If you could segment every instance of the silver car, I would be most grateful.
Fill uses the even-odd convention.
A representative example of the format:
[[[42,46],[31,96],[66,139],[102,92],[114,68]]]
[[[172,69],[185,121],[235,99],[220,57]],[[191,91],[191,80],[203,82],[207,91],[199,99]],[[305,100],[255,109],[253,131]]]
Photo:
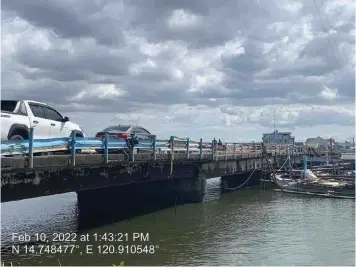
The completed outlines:
[[[143,139],[152,140],[153,135],[143,127],[134,125],[118,125],[116,126],[110,126],[104,129],[96,134],[96,138],[104,138],[106,132],[108,133],[110,138],[120,138],[127,139],[131,138],[131,134],[135,134],[137,138],[142,140]],[[118,150],[114,149],[109,151],[112,152],[116,153],[122,151],[122,149]],[[97,148],[97,153],[103,153],[102,149],[98,150]]]
[[[130,138],[131,134],[135,134],[139,139],[150,139],[152,138],[152,134],[144,128],[139,126],[131,125],[118,125],[116,126],[112,126],[108,127],[101,131],[96,134],[96,138],[101,138],[105,136],[105,132],[109,132],[108,133],[110,137],[118,138],[122,138],[126,139]]]

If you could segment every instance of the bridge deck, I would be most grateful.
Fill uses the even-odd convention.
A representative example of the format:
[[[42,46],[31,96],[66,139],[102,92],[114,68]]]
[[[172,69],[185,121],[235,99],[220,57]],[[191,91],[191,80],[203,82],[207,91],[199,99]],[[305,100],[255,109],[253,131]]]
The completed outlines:
[[[108,164],[125,164],[129,162],[149,162],[153,161],[164,162],[171,162],[171,154],[155,154],[156,159],[154,161],[154,155],[151,153],[139,153],[134,156],[134,161],[124,154],[108,154],[108,163],[105,163],[105,157],[101,154],[79,154],[75,155],[75,167],[89,167],[100,166]],[[260,158],[262,153],[256,152],[255,153],[235,154],[215,155],[214,159],[212,153],[199,155],[200,154],[190,154],[188,159],[187,154],[174,154],[173,162],[183,161],[206,162],[232,160],[237,159]],[[66,167],[74,166],[72,163],[72,157],[69,155],[53,155],[51,156],[41,156],[33,157],[33,169],[37,170],[61,168]],[[5,157],[1,159],[1,166],[2,172],[14,172],[29,169],[29,157]]]

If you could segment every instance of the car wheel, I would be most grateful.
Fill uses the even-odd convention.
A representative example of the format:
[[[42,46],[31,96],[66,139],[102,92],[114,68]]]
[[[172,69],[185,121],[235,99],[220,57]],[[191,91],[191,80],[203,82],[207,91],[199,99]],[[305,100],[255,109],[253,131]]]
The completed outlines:
[[[10,137],[9,140],[24,140],[23,136],[19,135],[14,135]]]

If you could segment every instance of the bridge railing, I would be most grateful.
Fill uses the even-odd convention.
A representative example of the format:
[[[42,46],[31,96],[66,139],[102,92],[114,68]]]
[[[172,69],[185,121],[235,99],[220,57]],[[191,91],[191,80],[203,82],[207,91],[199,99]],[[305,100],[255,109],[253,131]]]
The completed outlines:
[[[258,143],[217,142],[215,138],[208,142],[202,140],[196,141],[192,140],[188,137],[183,138],[175,136],[171,136],[169,140],[163,139],[158,139],[154,135],[147,139],[141,139],[133,135],[129,139],[119,138],[110,138],[107,132],[103,138],[81,137],[75,137],[75,132],[68,138],[33,139],[34,128],[31,128],[29,134],[29,140],[10,140],[1,142],[1,156],[21,155],[30,157],[30,163],[34,155],[49,152],[69,152],[75,165],[75,156],[80,152],[90,150],[94,153],[104,155],[105,162],[108,162],[108,155],[112,152],[122,151],[129,155],[133,162],[136,154],[141,153],[151,154],[153,160],[157,160],[157,154],[171,154],[173,160],[175,154],[185,154],[186,159],[190,159],[193,155],[199,155],[198,159],[221,160],[226,160],[262,155],[262,144]],[[266,146],[267,152],[279,155],[287,154],[296,149],[295,147],[288,145],[286,146]],[[198,158],[194,156],[194,159]]]

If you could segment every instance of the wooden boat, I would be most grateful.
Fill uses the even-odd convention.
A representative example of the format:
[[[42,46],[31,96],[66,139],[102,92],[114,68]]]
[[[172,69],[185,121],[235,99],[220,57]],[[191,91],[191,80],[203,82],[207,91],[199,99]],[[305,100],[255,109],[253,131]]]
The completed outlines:
[[[347,179],[334,179],[331,177],[318,177],[316,176],[312,178],[300,176],[300,178],[295,177],[293,178],[288,178],[288,174],[275,174],[275,182],[279,189],[282,191],[298,193],[313,194],[336,197],[334,196],[345,196],[355,198],[355,180],[351,181]]]
[[[282,173],[277,173],[272,175],[275,183],[279,189],[276,190],[288,193],[295,193],[302,194],[315,195],[329,197],[351,198],[354,199],[355,197],[355,177],[351,177],[347,175],[344,176],[340,175],[335,176],[328,174],[318,176],[314,174],[311,170],[307,169],[305,163],[305,168],[301,171],[298,172],[290,170],[290,171]]]

